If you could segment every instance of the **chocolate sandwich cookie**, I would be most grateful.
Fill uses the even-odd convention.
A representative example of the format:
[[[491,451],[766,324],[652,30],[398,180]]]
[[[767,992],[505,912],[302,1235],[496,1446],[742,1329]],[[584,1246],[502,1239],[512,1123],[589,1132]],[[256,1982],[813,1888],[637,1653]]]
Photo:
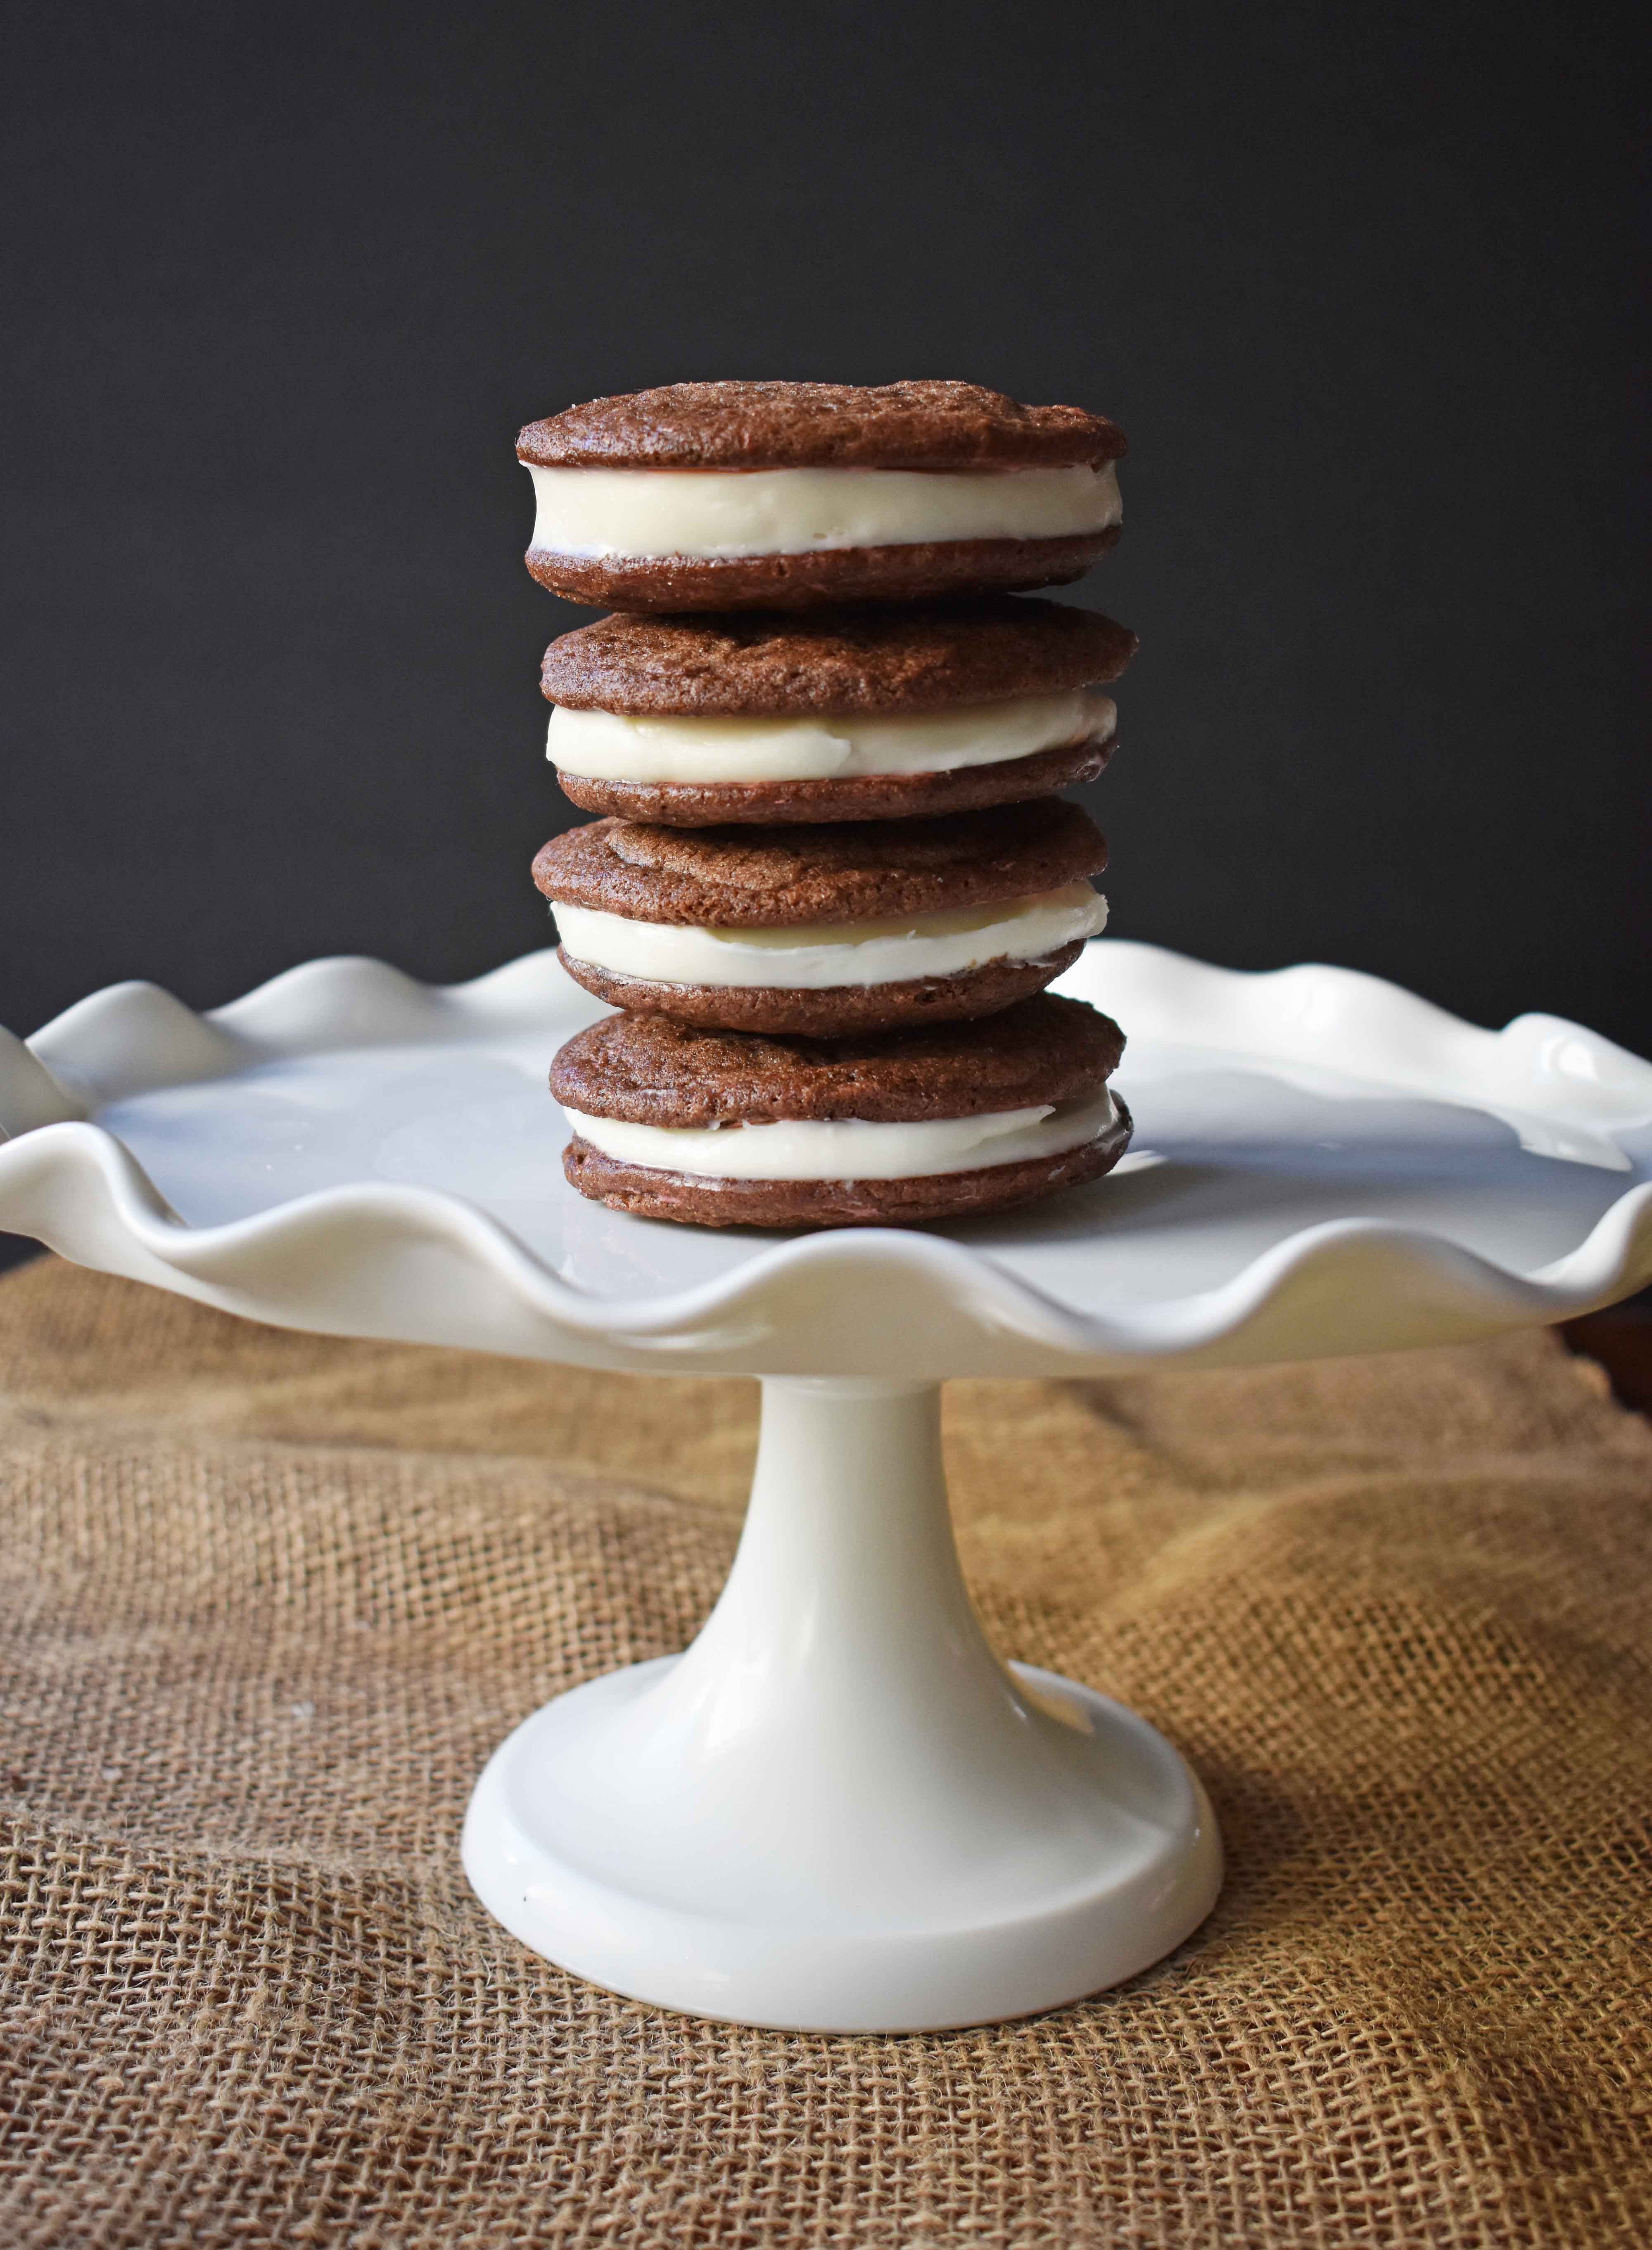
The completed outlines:
[[[684,383],[581,404],[522,430],[515,451],[534,478],[537,515],[527,567],[547,589],[584,604],[643,611],[804,607],[824,602],[922,599],[975,590],[1027,589],[1078,578],[1119,535],[1120,504],[1114,464],[1125,450],[1123,435],[1107,419],[1068,405],[1027,406],[970,383],[918,380],[869,388],[833,383],[728,381]]]
[[[556,908],[562,963],[578,983],[606,1001],[634,1011],[667,1013],[693,1025],[832,1037],[985,1016],[1040,990],[1077,959],[1085,940],[1105,926],[1106,905],[1088,880],[1106,865],[1106,840],[1079,807],[1049,798],[999,812],[881,825],[685,830],[605,818],[551,839],[534,860],[534,881]]]
[[[886,819],[991,807],[1042,797],[1099,773],[1115,745],[1116,707],[1101,688],[1122,673],[1137,645],[1135,634],[1103,616],[1047,601],[999,596],[957,604],[705,617],[610,617],[554,640],[542,665],[542,691],[554,705],[547,746],[564,793],[585,810],[680,825]]]
[[[1130,1115],[1106,1087],[1123,1050],[1123,1036],[1110,1019],[1082,1003],[1043,993],[971,1025],[832,1041],[700,1030],[661,1016],[613,1015],[575,1036],[556,1055],[550,1081],[575,1134],[563,1156],[565,1176],[584,1195],[638,1215],[712,1225],[815,1228],[861,1225],[912,1225],[1001,1210],[1102,1176],[1119,1160],[1130,1135]]]

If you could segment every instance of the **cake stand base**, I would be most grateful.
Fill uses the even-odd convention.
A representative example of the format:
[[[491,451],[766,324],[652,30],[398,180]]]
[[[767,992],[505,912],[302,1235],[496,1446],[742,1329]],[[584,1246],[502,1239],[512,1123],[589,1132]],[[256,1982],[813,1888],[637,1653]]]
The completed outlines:
[[[834,2032],[924,2031],[1014,2018],[1069,2002],[1138,1972],[1188,1936],[1212,1908],[1220,1881],[1220,1846],[1203,1788],[1165,1737],[1110,1700],[1047,1673],[999,1662],[985,1639],[958,1569],[940,1455],[939,1385],[791,1377],[768,1380],[748,1522],[723,1596],[688,1652],[604,1676],[558,1698],[518,1727],[485,1768],[464,1824],[464,1866],[480,1900],[520,1939],[561,1966],[630,1998],[701,2015],[788,2029]]]

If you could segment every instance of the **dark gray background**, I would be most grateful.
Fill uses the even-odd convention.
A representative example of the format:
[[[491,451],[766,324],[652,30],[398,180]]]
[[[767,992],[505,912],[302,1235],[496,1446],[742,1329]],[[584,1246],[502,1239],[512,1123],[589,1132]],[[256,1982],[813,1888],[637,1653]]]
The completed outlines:
[[[535,671],[544,639],[580,620],[524,575],[530,491],[510,451],[516,425],[577,398],[692,376],[958,376],[1108,411],[1130,432],[1124,543],[1075,593],[1137,628],[1144,651],[1122,688],[1121,756],[1092,799],[1112,839],[1114,929],[1248,968],[1319,956],[1387,975],[1482,1022],[1549,1008],[1649,1046],[1647,803],[1630,671],[1631,266],[1628,15],[1569,8],[1026,5],[329,7],[30,10],[9,35],[4,818],[0,839],[0,1018],[22,1032],[107,980],[146,975],[206,1005],[319,951],[369,950],[432,979],[465,977],[545,938],[527,859],[570,814],[547,776]]]

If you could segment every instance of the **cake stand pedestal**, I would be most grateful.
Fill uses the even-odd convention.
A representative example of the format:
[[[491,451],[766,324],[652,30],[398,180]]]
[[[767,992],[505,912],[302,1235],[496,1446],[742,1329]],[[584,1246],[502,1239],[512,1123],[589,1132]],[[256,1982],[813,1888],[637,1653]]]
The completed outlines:
[[[1102,942],[1061,983],[1120,1018],[1131,1041],[1119,1083],[1137,1119],[1135,1145],[1114,1177],[1026,1211],[949,1228],[778,1238],[640,1222],[583,1202],[559,1177],[560,1122],[543,1087],[550,1051],[600,1010],[542,953],[462,988],[426,989],[373,962],[315,962],[204,1018],[144,984],[94,994],[24,1045],[0,1038],[0,1222],[78,1259],[252,1317],[322,1332],[439,1342],[606,1368],[760,1376],[764,1405],[750,1510],[726,1591],[688,1652],[588,1681],[525,1719],[487,1764],[464,1821],[463,1861],[480,1899],[522,1941],[566,1968],[641,2001],[749,2023],[821,2031],[916,2030],[1006,2019],[1075,1999],[1144,1969],[1196,1929],[1220,1882],[1217,1829],[1198,1778],[1157,1730],[1089,1688],[999,1660],[984,1637],[957,1566],[939,1452],[939,1383],[949,1375],[1107,1376],[1156,1362],[1228,1364],[1465,1340],[1591,1310],[1652,1280],[1652,1067],[1577,1026],[1540,1016],[1483,1032],[1376,980],[1319,967],[1243,977],[1143,947]]]
[[[465,1867],[483,1902],[528,1945],[600,1984],[701,2014],[815,2029],[899,2030],[999,2019],[1051,2006],[1132,1975],[1186,1937],[1215,1901],[1221,1866],[1215,1826],[1200,1784],[1162,1735],[1107,1698],[1046,1673],[1000,1664],[984,1636],[957,1565],[941,1460],[938,1385],[862,1380],[765,1380],[759,1451],[746,1527],[724,1594],[688,1653],[611,1674],[556,1700],[520,1726],[485,1769],[464,1826]]]

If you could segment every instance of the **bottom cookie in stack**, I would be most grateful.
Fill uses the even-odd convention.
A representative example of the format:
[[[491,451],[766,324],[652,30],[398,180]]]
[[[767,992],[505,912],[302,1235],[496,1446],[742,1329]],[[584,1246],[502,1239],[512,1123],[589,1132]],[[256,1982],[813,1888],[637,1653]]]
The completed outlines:
[[[556,1054],[550,1084],[575,1134],[563,1156],[566,1177],[586,1197],[637,1215],[701,1225],[786,1228],[923,1224],[1006,1210],[1103,1176],[1123,1156],[1132,1129],[1128,1111],[1107,1087],[1125,1045],[1116,1024],[1086,1004],[1043,993],[978,1021],[869,1038],[823,1039],[698,1029],[662,1015],[614,1014],[579,1033]]]

